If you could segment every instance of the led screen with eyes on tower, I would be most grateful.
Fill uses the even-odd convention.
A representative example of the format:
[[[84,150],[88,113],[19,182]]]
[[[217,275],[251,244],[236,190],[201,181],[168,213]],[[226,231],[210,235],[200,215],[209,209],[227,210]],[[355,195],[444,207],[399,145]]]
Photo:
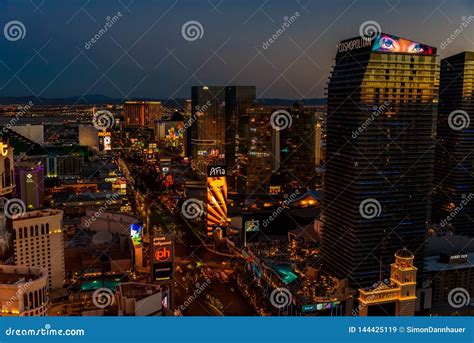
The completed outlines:
[[[372,51],[390,52],[397,53],[405,53],[427,55],[431,55],[436,54],[436,48],[423,44],[403,38],[383,33],[379,33],[375,39],[372,47]]]

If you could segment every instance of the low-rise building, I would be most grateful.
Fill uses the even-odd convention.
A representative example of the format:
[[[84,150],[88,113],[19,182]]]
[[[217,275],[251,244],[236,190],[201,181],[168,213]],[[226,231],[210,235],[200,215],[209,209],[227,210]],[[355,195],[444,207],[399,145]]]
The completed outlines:
[[[48,312],[49,301],[47,287],[47,272],[44,268],[36,267],[17,266],[7,265],[0,265],[0,299],[1,309],[0,316],[46,316]]]

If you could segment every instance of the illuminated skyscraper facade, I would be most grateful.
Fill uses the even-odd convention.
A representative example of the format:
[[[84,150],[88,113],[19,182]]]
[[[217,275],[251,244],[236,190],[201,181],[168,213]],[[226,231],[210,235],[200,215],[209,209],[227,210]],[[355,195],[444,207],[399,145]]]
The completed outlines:
[[[18,162],[15,169],[16,187],[16,194],[24,203],[27,209],[38,209],[42,207],[45,195],[44,188],[44,166],[39,162],[29,162]]]
[[[161,102],[153,101],[126,101],[123,106],[124,122],[125,120],[124,126],[129,127],[139,127],[154,128],[155,122],[161,119],[162,115],[162,106]]]
[[[437,126],[437,137],[435,179],[435,191],[432,216],[434,224],[438,224],[444,229],[454,230],[455,234],[474,236],[474,203],[469,195],[474,194],[474,157],[473,153],[474,149],[474,52],[464,52],[441,60],[439,107]],[[453,216],[449,215],[455,212],[457,214]]]
[[[256,86],[228,86],[225,90],[226,93],[225,98],[225,121],[225,163],[231,176],[231,186],[235,189],[235,178],[233,173],[237,166],[237,162],[244,157],[246,152],[243,148],[245,145],[246,137],[245,132],[248,122],[248,117],[246,114],[246,109],[253,106],[256,98]]]
[[[14,246],[15,265],[34,267],[41,267],[46,270],[48,276],[47,281],[48,289],[53,290],[62,288],[65,280],[64,241],[62,227],[63,212],[60,210],[52,210],[31,211],[15,216],[13,222],[13,227],[15,231]]]
[[[191,90],[192,108],[191,120],[194,120],[189,126],[187,134],[188,156],[192,157],[194,167],[204,175],[208,164],[223,164],[225,156],[225,87],[217,86],[193,86]]]
[[[371,39],[362,36],[343,41],[339,44],[335,64],[328,87],[327,146],[327,161],[324,188],[322,249],[324,266],[339,277],[349,277],[355,287],[366,286],[388,275],[393,252],[404,246],[415,253],[415,266],[421,269],[430,195],[433,183],[434,143],[432,138],[436,109],[438,66],[436,62],[436,49],[413,41],[382,33]]]
[[[17,202],[13,200],[9,201],[12,197],[13,191],[15,190],[13,156],[13,149],[6,138],[1,137],[0,144],[0,199],[1,197],[0,206],[0,260],[5,261],[11,257],[13,252],[12,247],[13,228],[12,225],[12,206]]]
[[[252,194],[265,193],[269,192],[270,181],[272,173],[275,169],[277,161],[274,141],[277,133],[270,125],[270,118],[273,111],[271,108],[259,107],[253,107],[246,110],[246,116],[248,120],[247,127],[246,140],[242,142],[241,147],[246,153],[240,160],[239,165],[239,182],[239,191],[242,187],[246,194]]]
[[[284,183],[291,188],[310,186],[310,181],[315,175],[315,121],[316,117],[314,109],[306,108],[298,104],[294,104],[290,112],[292,118],[291,125],[279,131],[280,141],[280,172],[283,177]]]
[[[245,126],[245,109],[251,106],[255,100],[255,86],[194,86],[191,91],[192,97],[192,112],[186,139],[188,157],[192,157],[194,166],[205,176],[207,165],[225,164],[229,169],[231,175],[239,157],[239,144],[242,140],[242,132]],[[234,178],[229,175],[233,181]]]

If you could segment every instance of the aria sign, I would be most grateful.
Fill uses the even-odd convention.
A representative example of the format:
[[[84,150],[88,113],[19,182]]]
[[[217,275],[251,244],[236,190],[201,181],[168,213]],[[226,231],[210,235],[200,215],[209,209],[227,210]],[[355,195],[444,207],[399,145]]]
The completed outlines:
[[[226,176],[226,170],[225,166],[208,166],[208,177],[217,177]]]

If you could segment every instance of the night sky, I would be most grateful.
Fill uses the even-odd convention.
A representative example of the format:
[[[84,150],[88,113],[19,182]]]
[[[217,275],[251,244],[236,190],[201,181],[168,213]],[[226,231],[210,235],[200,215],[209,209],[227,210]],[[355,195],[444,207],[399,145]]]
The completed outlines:
[[[444,49],[439,49],[442,41],[446,40],[470,15],[474,15],[474,2],[470,0],[449,1],[437,0],[336,0],[326,1],[304,0],[111,0],[0,0],[0,29],[13,19],[22,22],[27,32],[23,39],[10,41],[0,34],[0,96],[25,96],[60,97],[101,94],[117,98],[150,97],[154,98],[189,97],[191,85],[216,84],[256,85],[258,98],[303,98],[324,97],[324,89],[336,51],[336,44],[342,39],[358,36],[359,28],[364,21],[376,21],[383,31],[438,47],[438,53],[442,58],[464,50],[474,50],[474,18],[457,38]],[[203,26],[202,38],[192,41],[185,40],[181,33],[183,24],[189,21],[197,21]],[[291,15],[296,19],[277,40],[266,49],[262,46]],[[86,45],[107,23],[106,17],[115,15],[119,19],[86,50]]]

